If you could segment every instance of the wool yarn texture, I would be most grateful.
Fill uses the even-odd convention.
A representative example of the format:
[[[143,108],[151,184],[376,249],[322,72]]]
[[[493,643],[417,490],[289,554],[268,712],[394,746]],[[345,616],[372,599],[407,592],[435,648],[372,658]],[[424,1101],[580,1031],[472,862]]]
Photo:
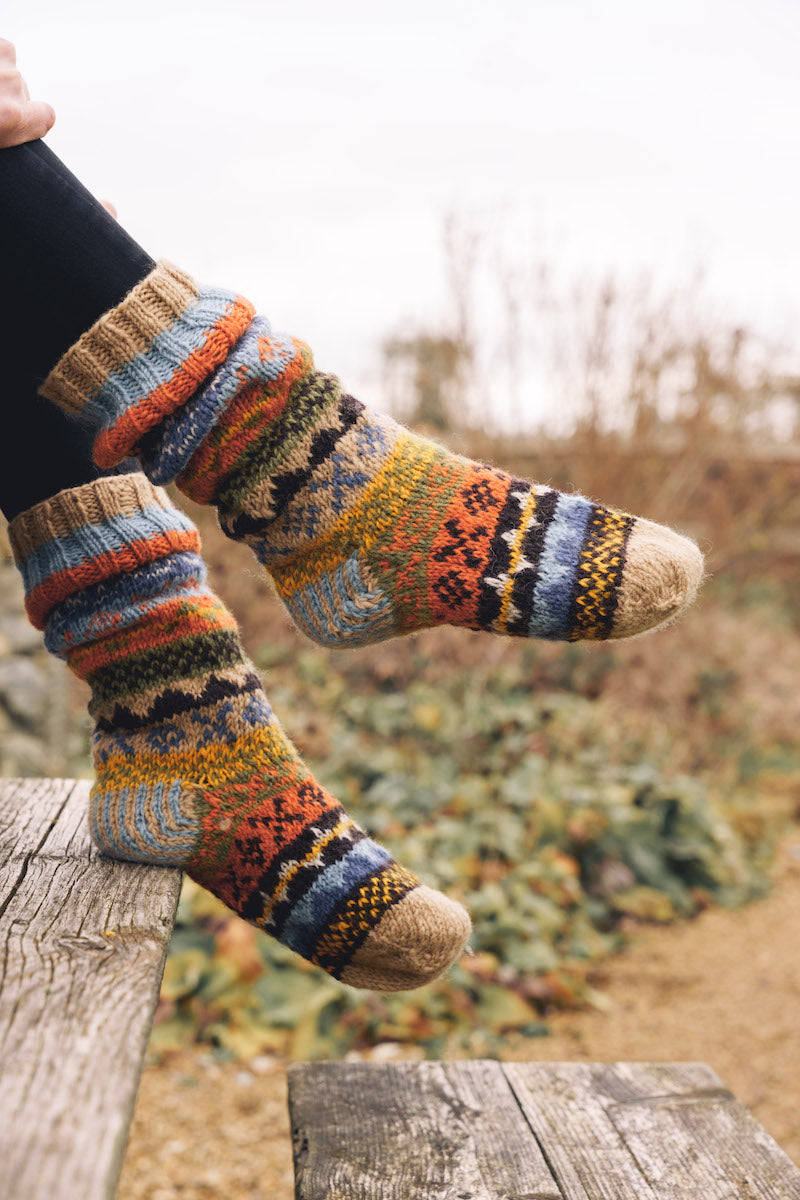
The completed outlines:
[[[119,859],[180,866],[242,916],[343,982],[386,992],[416,987],[439,976],[462,952],[471,927],[463,907],[423,884],[361,830],[332,796],[318,785],[282,731],[251,663],[244,655],[233,616],[209,588],[197,529],[160,490],[139,473],[105,478],[63,492],[14,518],[8,534],[26,588],[26,607],[33,625],[45,631],[46,646],[90,685],[95,779],[90,798],[90,830],[99,850]]]
[[[629,637],[670,622],[694,599],[703,575],[703,559],[695,543],[668,528],[600,505],[580,495],[558,492],[453,454],[369,409],[344,391],[337,377],[316,370],[309,347],[292,337],[275,332],[247,301],[232,293],[201,287],[177,268],[162,262],[116,307],[99,320],[63,357],[45,382],[43,394],[96,426],[95,459],[104,470],[135,453],[148,477],[159,485],[174,480],[193,501],[216,504],[224,532],[248,544],[268,571],[297,625],[314,640],[331,647],[357,646],[445,623],[515,636],[574,641]]]

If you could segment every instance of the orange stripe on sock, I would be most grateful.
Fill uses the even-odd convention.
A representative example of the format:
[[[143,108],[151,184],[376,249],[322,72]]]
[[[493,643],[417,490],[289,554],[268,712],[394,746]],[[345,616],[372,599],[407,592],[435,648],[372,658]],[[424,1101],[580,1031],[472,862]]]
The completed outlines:
[[[246,783],[205,790],[201,793],[203,838],[188,866],[193,877],[230,905],[236,889],[245,894],[256,889],[263,874],[270,867],[276,856],[312,823],[331,810],[341,810],[339,804],[331,795],[316,787],[308,787],[309,779],[286,780],[282,786],[274,786],[273,781],[256,772],[254,778]],[[256,862],[247,852],[247,841],[256,829],[259,840],[259,854]],[[276,811],[280,813],[280,821],[275,820]],[[288,769],[296,774],[296,766]]]
[[[80,677],[84,679],[99,669],[109,666],[134,654],[166,646],[190,636],[237,629],[236,621],[217,597],[193,598],[190,606],[185,600],[177,599],[159,606],[156,611],[143,617],[135,628],[110,634],[99,641],[84,647],[77,647],[70,652],[70,667]]]
[[[188,531],[172,530],[150,538],[136,540],[115,551],[106,551],[75,567],[55,572],[29,592],[24,602],[31,623],[41,631],[45,628],[47,617],[55,605],[90,586],[116,576],[124,574],[176,551],[200,552],[200,540],[196,529]]]
[[[505,501],[509,483],[479,465],[471,465],[457,492],[449,503],[427,558],[427,589],[432,623],[450,623],[476,629],[478,608],[481,595],[480,583],[487,570],[497,514]],[[465,499],[469,488],[478,484],[485,493],[480,505],[469,504]]]
[[[231,348],[247,329],[255,313],[253,306],[243,298],[237,297],[230,309],[209,330],[203,344],[194,351],[181,363],[171,379],[132,404],[110,429],[101,431],[95,440],[93,451],[94,462],[102,469],[111,468],[130,455],[143,435],[156,426],[190,398],[198,388],[225,359]]]
[[[177,481],[182,491],[197,503],[206,504],[213,500],[220,485],[243,456],[287,406],[292,387],[314,367],[310,347],[294,338],[295,356],[276,380],[268,384],[255,383],[242,390],[225,413],[224,417],[192,457]],[[269,342],[265,339],[265,353],[269,348]]]

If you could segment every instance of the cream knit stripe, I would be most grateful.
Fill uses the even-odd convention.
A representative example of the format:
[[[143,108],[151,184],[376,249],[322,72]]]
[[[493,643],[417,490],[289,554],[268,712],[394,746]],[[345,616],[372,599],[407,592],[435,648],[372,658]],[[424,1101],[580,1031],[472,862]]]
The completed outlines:
[[[161,262],[122,302],[101,317],[63,356],[45,380],[40,393],[67,411],[79,415],[89,400],[117,370],[146,348],[153,339],[166,330],[197,300],[200,292],[191,277],[172,264]]]
[[[133,518],[149,507],[159,507],[170,511],[174,507],[163,489],[154,487],[144,475],[138,472],[120,476],[100,478],[85,485],[65,490],[18,516],[13,523],[13,539],[12,546],[17,564],[55,538],[63,538],[84,526],[97,525],[112,517]]]

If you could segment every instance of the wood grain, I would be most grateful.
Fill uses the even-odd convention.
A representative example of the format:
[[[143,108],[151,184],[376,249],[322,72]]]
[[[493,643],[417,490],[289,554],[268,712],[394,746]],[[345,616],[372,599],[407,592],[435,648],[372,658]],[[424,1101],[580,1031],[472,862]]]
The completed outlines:
[[[296,1200],[459,1200],[563,1200],[497,1062],[458,1063],[335,1064],[327,1063],[293,1065],[289,1071],[289,1099],[295,1160]]]
[[[100,856],[89,840],[86,818],[89,784],[69,781],[0,781],[0,1192],[4,1200],[36,1200],[55,1197],[87,1200],[114,1195],[180,888],[179,871],[117,862]]]
[[[313,1064],[290,1068],[289,1091],[294,1144],[297,1200],[592,1200],[800,1200],[800,1172],[705,1064],[505,1064],[486,1062],[442,1064]]]
[[[568,1200],[696,1200],[800,1200],[800,1172],[706,1064],[622,1064],[506,1064],[505,1072]]]

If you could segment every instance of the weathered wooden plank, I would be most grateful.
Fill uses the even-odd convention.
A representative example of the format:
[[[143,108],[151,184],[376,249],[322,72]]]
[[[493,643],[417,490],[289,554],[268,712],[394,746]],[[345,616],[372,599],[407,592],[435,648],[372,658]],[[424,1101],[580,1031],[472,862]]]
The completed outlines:
[[[180,887],[179,871],[117,862],[101,857],[89,841],[86,817],[88,783],[25,781],[0,781],[0,1190],[4,1200],[36,1200],[58,1196],[89,1200],[114,1194]]]
[[[740,1102],[729,1092],[711,1069],[703,1064],[621,1065],[602,1085],[609,1095],[608,1115],[659,1197],[673,1194],[664,1190],[665,1183],[681,1196],[696,1196],[700,1191],[716,1200],[737,1200],[740,1196],[761,1200],[800,1200],[800,1172]],[[714,1161],[709,1162],[702,1152],[712,1146]],[[661,1136],[652,1137],[655,1127]]]
[[[70,780],[0,780],[0,877],[0,914],[13,891],[14,884],[25,872],[29,858],[39,849],[49,834],[75,785]]]
[[[289,1071],[289,1103],[295,1151],[296,1200],[563,1200],[497,1062],[476,1061],[455,1063],[325,1063],[293,1065]]]
[[[504,1071],[567,1200],[728,1200],[800,1200],[800,1172],[708,1066],[700,1064],[507,1064]]]

